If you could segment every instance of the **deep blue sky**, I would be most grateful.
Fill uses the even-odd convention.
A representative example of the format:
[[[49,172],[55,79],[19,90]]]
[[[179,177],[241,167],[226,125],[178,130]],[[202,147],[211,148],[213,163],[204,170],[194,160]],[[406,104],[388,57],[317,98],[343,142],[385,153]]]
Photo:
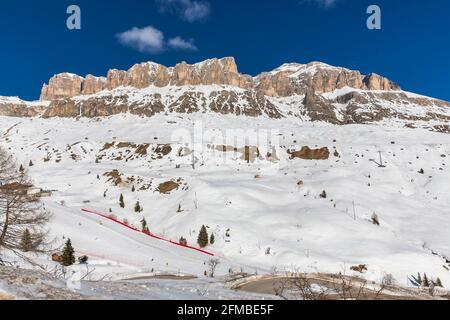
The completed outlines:
[[[41,85],[56,73],[66,71],[84,75],[88,74],[103,75],[111,68],[126,69],[138,62],[153,61],[167,65],[173,65],[180,61],[196,62],[213,57],[234,56],[237,60],[240,71],[253,75],[270,70],[286,62],[306,63],[312,61],[321,61],[331,64],[360,70],[364,73],[375,72],[386,76],[397,82],[406,90],[450,100],[450,0],[337,0],[336,5],[326,8],[316,4],[317,0],[210,0],[210,14],[206,19],[192,23],[180,18],[180,12],[173,10],[159,11],[155,0],[15,0],[2,3],[0,14],[0,71],[0,95],[21,97],[25,99],[38,99]],[[167,39],[179,36],[185,39],[194,39],[199,51],[181,51],[169,50],[156,54],[142,53],[119,43],[116,35],[135,27],[141,27],[152,26],[163,32]],[[69,4],[78,4],[82,10],[82,31],[69,31],[66,27],[66,10]],[[369,4],[378,4],[382,10],[382,31],[371,31],[366,28],[366,9]]]

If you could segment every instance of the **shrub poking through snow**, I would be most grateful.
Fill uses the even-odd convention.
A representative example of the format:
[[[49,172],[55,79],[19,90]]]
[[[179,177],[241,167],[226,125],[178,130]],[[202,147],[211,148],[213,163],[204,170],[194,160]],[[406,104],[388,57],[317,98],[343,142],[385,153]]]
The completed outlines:
[[[62,265],[67,267],[73,265],[75,262],[74,250],[70,239],[68,239],[65,245],[62,256]]]
[[[320,196],[321,198],[326,199],[327,198],[327,194],[325,190],[320,194]]]
[[[186,239],[183,237],[181,237],[179,243],[183,246],[187,246],[188,244],[187,239]]]
[[[418,173],[423,175],[424,173],[425,175],[425,172],[423,168],[419,170]]]
[[[197,244],[202,248],[206,248],[204,247],[208,246],[209,240],[209,238],[207,230],[205,226],[203,225],[199,233]]]
[[[122,194],[121,193],[119,200],[119,204],[121,208],[125,208],[124,198]]]
[[[373,224],[377,226],[380,226],[380,221],[378,215],[375,213],[374,213],[371,218]]]

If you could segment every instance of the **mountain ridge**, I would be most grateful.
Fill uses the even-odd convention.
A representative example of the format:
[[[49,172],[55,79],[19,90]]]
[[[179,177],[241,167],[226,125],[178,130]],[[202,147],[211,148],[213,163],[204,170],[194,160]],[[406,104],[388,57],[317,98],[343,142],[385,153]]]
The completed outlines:
[[[253,77],[239,72],[235,59],[231,56],[219,59],[215,58],[192,64],[188,64],[184,61],[172,67],[168,67],[152,62],[147,62],[136,64],[126,71],[115,69],[110,69],[105,77],[98,77],[91,75],[84,77],[69,73],[61,73],[54,76],[42,88],[40,101],[53,100],[81,95],[94,94],[106,90],[112,90],[122,86],[129,86],[141,89],[153,85],[157,87],[193,85],[230,85],[245,89],[253,89],[267,96],[280,97],[298,94],[305,94],[307,85],[319,93],[328,92],[348,86],[356,89],[397,91],[401,88],[391,80],[373,73],[364,76],[360,72],[344,68],[331,66],[320,62],[313,62],[306,64],[293,63],[285,64],[271,71],[261,73]]]
[[[254,77],[239,73],[234,57],[211,59],[191,65],[183,62],[173,67],[166,67],[153,62],[137,64],[127,71],[111,69],[106,77],[96,77],[89,75],[83,78],[75,74],[65,73],[54,76],[47,85],[43,85],[41,101],[26,102],[16,98],[0,98],[0,116],[53,118],[105,117],[128,113],[138,116],[151,117],[160,114],[176,113],[181,114],[202,113],[231,114],[236,116],[281,118],[294,117],[302,121],[322,121],[340,125],[390,122],[411,128],[421,127],[433,131],[450,133],[450,102],[405,92],[391,80],[375,74],[363,75],[359,72],[318,62],[312,62],[308,64],[287,63],[269,72],[262,73]]]

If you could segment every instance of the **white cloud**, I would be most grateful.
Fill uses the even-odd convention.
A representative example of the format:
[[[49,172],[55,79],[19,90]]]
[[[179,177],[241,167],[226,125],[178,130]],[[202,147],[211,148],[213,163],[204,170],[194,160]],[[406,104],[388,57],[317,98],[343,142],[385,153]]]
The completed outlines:
[[[148,53],[155,54],[164,51],[164,34],[159,30],[153,27],[150,26],[142,28],[137,28],[135,27],[130,30],[124,32],[117,35],[119,40],[121,44],[134,48],[143,53]]]
[[[303,0],[300,2],[307,2],[314,3],[320,7],[327,9],[332,7],[340,0]]]
[[[169,12],[177,14],[184,20],[191,23],[204,20],[210,15],[211,11],[211,7],[209,2],[201,0],[156,0],[159,6],[159,10],[162,12]]]
[[[179,37],[172,38],[168,40],[168,46],[173,49],[177,50],[190,51],[198,51],[198,49],[195,45],[193,39],[186,40],[178,36]]]
[[[163,52],[168,49],[171,49],[181,51],[199,51],[192,38],[187,40],[179,36],[169,39],[166,43],[165,37],[163,32],[151,26],[149,26],[142,28],[135,27],[127,31],[118,34],[117,36],[121,44],[137,50],[143,53],[154,54],[158,54]]]

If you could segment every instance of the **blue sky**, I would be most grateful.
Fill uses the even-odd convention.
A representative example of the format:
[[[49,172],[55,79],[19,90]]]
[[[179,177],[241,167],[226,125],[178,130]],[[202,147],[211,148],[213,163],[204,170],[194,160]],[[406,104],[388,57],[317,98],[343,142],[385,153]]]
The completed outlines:
[[[241,72],[253,75],[270,70],[286,62],[304,63],[318,61],[360,70],[364,73],[375,72],[386,76],[397,82],[406,90],[450,100],[450,1],[445,0],[254,0],[84,0],[15,0],[2,3],[0,14],[0,71],[0,95],[21,97],[25,99],[38,99],[42,84],[54,74],[66,71],[84,75],[88,74],[105,75],[109,68],[127,69],[137,62],[152,61],[172,66],[180,61],[196,62],[212,57],[235,56]],[[382,30],[371,31],[366,28],[366,9],[371,4],[380,5],[382,12]],[[72,4],[78,5],[82,12],[82,30],[71,31],[66,28],[66,8]]]

